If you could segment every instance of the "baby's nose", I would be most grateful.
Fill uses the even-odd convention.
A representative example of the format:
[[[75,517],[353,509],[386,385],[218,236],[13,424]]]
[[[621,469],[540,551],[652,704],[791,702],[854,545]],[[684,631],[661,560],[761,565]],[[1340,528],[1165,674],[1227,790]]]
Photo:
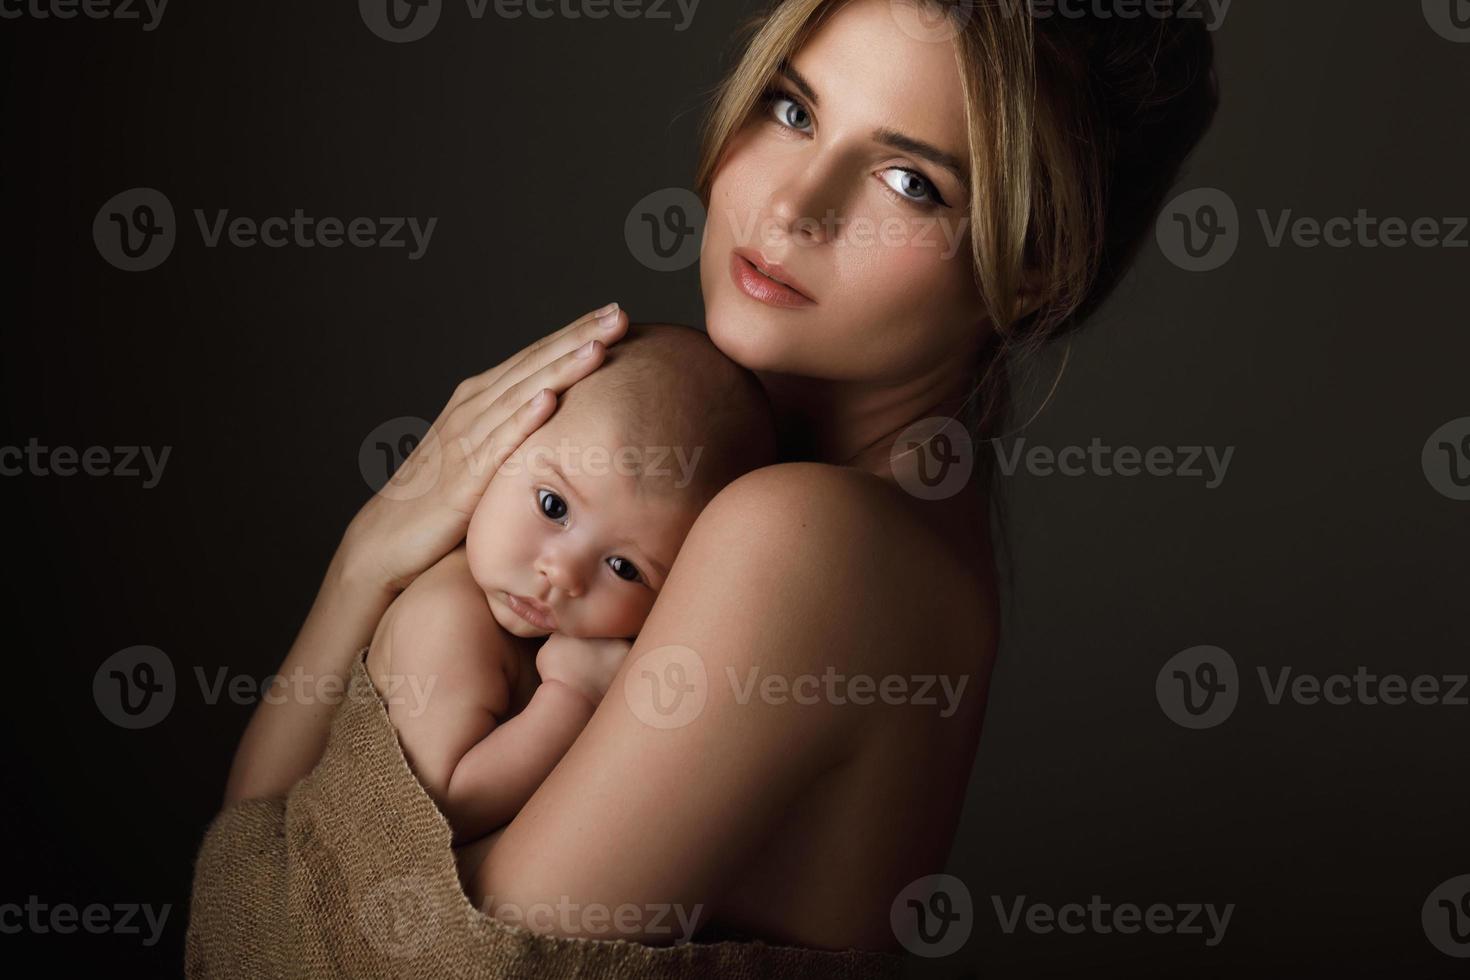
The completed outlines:
[[[552,587],[571,597],[579,596],[585,590],[585,575],[581,567],[583,563],[576,556],[565,553],[554,553],[543,556],[540,569]]]

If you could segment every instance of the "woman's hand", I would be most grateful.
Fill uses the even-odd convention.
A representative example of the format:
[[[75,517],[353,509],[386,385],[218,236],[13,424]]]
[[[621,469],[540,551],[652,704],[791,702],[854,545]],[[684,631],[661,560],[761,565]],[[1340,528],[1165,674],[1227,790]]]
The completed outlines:
[[[462,382],[426,435],[387,484],[355,515],[342,542],[344,564],[361,580],[397,592],[464,540],[472,513],[497,469],[553,413],[558,396],[601,364],[607,346],[622,337],[628,326],[627,314],[613,303],[611,310],[591,312],[528,347],[493,368]]]
[[[632,646],[632,641],[624,639],[577,639],[553,632],[538,650],[536,661],[537,673],[543,683],[552,680],[566,684],[585,695],[594,706],[601,702]]]
[[[480,496],[503,461],[553,413],[557,396],[601,364],[608,345],[622,337],[629,325],[625,313],[615,307],[601,320],[590,313],[482,374],[461,383],[443,412],[395,476],[353,519],[295,642],[277,674],[335,681],[344,686],[354,660],[367,645],[394,595],[461,542]],[[317,763],[326,744],[335,701],[267,696],[258,704],[237,751],[226,789],[226,802],[283,795]],[[552,397],[536,398],[545,389]],[[577,356],[583,346],[591,353]]]

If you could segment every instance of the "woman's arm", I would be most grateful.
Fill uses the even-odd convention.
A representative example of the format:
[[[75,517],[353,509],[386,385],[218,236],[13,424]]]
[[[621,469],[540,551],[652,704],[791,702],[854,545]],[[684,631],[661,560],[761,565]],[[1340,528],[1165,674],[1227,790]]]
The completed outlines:
[[[559,395],[602,363],[607,344],[615,343],[628,328],[627,314],[616,308],[601,317],[589,313],[488,371],[463,381],[429,432],[384,489],[356,515],[332,561],[312,609],[278,673],[289,677],[298,673],[319,682],[332,677],[343,691],[353,658],[368,642],[391,598],[463,540],[471,514],[496,470],[515,449],[553,413]],[[247,798],[280,796],[314,767],[325,747],[333,706],[271,697],[259,703],[237,750],[225,793],[225,805]]]
[[[340,547],[332,560],[311,609],[278,674],[290,679],[294,676],[312,680],[333,676],[343,679],[336,687],[318,688],[313,684],[287,684],[284,690],[345,690],[352,656],[368,644],[377,623],[397,593],[364,569],[351,569],[349,554]],[[231,769],[225,792],[225,805],[244,799],[281,795],[313,767],[322,754],[335,704],[318,697],[299,704],[286,697],[261,700],[243,735]]]
[[[762,698],[763,678],[821,676],[829,663],[849,673],[879,674],[905,640],[899,633],[910,617],[893,615],[893,603],[910,599],[893,586],[894,570],[864,554],[858,531],[875,519],[871,477],[808,464],[784,464],[746,475],[722,491],[697,519],[639,636],[581,737],[488,851],[469,887],[470,897],[485,913],[523,917],[528,928],[557,935],[605,936],[606,923],[522,916],[537,907],[673,909],[699,925],[802,791],[859,750],[872,727],[874,709],[822,701]],[[677,917],[620,923],[617,938],[659,945],[679,938]]]

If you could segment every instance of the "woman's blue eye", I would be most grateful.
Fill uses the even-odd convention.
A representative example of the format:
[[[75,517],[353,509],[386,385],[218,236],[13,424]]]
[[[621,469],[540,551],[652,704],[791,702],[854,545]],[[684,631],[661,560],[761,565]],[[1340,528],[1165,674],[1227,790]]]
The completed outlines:
[[[550,490],[538,490],[538,500],[542,513],[551,520],[560,521],[566,516],[568,508],[560,496]]]
[[[783,125],[801,132],[806,132],[812,117],[801,103],[778,89],[771,89],[765,95],[765,102],[774,111],[777,118]]]
[[[619,577],[629,581],[636,581],[641,577],[636,566],[630,561],[620,556],[615,556],[608,559],[608,564]]]
[[[902,198],[916,203],[925,204],[945,205],[936,188],[929,180],[917,172],[902,168],[890,168],[884,174],[897,174],[900,178],[896,185],[884,176],[884,181]]]

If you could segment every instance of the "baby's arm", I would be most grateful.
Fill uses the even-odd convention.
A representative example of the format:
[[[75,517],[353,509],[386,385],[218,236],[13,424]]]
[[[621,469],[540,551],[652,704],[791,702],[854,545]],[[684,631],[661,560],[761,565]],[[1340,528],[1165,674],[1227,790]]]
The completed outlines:
[[[389,702],[389,714],[410,764],[455,831],[456,843],[472,840],[510,821],[544,780],[587,723],[608,681],[593,683],[572,669],[571,664],[599,666],[611,679],[604,662],[627,649],[623,641],[573,641],[558,636],[547,641],[536,661],[543,679],[523,711],[509,718],[521,666],[511,637],[495,621],[481,589],[472,581],[463,547],[420,576],[388,610],[370,649],[367,668]]]
[[[462,546],[418,577],[388,609],[371,644],[367,665],[379,692],[383,693],[406,758],[432,798],[454,825],[450,791],[455,771],[467,753],[509,715],[520,669],[511,638],[496,623],[485,598],[470,575]]]
[[[464,840],[506,824],[520,811],[586,726],[632,645],[626,639],[577,639],[554,633],[544,641],[537,654],[536,667],[540,682],[526,707],[475,745],[455,769],[449,790],[452,824],[464,828]]]
[[[456,830],[456,841],[467,841],[500,827],[516,815],[574,742],[592,716],[595,706],[585,695],[558,680],[543,680],[536,688],[526,708],[498,726],[470,749],[454,770],[449,786],[447,816]]]

